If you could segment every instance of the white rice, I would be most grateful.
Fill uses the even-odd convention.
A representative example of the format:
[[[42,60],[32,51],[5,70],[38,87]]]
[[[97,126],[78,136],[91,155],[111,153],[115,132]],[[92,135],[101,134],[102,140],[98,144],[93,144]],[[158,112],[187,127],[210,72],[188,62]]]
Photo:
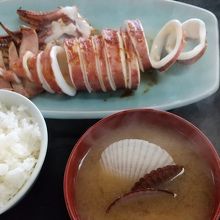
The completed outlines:
[[[4,207],[7,202],[21,189],[30,176],[36,164],[39,154],[41,142],[41,135],[40,130],[38,124],[33,117],[32,118],[28,112],[28,109],[23,106],[13,106],[9,107],[0,102],[0,210]]]

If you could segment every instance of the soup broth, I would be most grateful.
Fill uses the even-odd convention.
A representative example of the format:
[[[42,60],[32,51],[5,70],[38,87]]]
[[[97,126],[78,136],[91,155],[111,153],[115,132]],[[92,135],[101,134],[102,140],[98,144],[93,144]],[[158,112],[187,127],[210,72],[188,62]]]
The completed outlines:
[[[189,142],[182,134],[166,128],[160,128],[153,125],[142,125],[132,124],[132,125],[110,131],[105,131],[105,135],[101,135],[99,139],[91,142],[92,147],[84,159],[79,170],[76,182],[76,196],[77,210],[81,220],[171,220],[206,220],[211,219],[214,202],[213,200],[214,186],[211,172],[203,160],[193,149],[193,143]],[[161,187],[173,191],[178,195],[175,198],[169,195],[141,196],[133,198],[125,202],[120,202],[113,207],[109,213],[106,213],[106,209],[110,203],[118,197],[130,190],[134,183],[130,181],[114,176],[102,170],[99,161],[102,151],[112,143],[125,138],[133,138],[146,140],[162,147],[172,156],[176,164],[183,165],[185,169],[185,173],[181,176]]]

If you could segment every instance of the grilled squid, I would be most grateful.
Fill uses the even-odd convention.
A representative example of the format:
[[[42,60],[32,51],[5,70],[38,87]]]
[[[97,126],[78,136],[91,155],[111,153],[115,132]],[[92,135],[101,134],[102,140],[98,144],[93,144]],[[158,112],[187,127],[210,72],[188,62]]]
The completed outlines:
[[[39,94],[44,90],[50,93],[65,94],[73,97],[77,91],[101,92],[114,91],[120,89],[136,89],[140,85],[141,73],[153,68],[159,71],[165,71],[169,68],[177,61],[185,63],[192,63],[199,59],[205,51],[207,45],[205,23],[198,19],[190,19],[183,23],[177,20],[171,20],[164,25],[153,40],[151,48],[149,48],[142,24],[139,19],[133,20],[125,20],[120,30],[108,29],[104,29],[97,35],[93,34],[93,29],[89,24],[79,13],[77,7],[62,7],[53,11],[44,13],[40,12],[27,11],[20,9],[17,12],[22,20],[26,21],[31,27],[22,26],[19,32],[15,32],[11,31],[2,24],[3,29],[10,35],[8,37],[0,37],[0,46],[2,50],[0,54],[0,88],[4,88],[16,91],[30,97]],[[196,41],[197,45],[190,50],[186,51],[188,41]],[[42,48],[42,41],[44,45]]]

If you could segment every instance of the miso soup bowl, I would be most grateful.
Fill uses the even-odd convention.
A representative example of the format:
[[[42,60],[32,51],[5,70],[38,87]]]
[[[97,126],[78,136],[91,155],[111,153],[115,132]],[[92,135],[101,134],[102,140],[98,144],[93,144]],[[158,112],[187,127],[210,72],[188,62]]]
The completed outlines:
[[[220,216],[220,159],[214,147],[207,137],[197,128],[192,124],[180,117],[171,113],[157,110],[149,109],[138,109],[134,110],[129,110],[120,112],[112,115],[101,120],[88,129],[84,134],[78,141],[74,147],[69,157],[66,167],[64,178],[64,194],[66,205],[69,215],[72,220],[81,220],[77,212],[76,204],[75,191],[76,190],[75,185],[78,171],[82,160],[90,149],[91,145],[89,146],[90,140],[95,140],[99,138],[103,131],[107,131],[110,129],[114,129],[119,128],[128,123],[131,119],[141,123],[152,123],[156,125],[171,129],[176,132],[180,134],[185,138],[194,143],[194,146],[198,149],[194,149],[203,159],[207,163],[213,174],[213,179],[215,186],[214,200],[215,200],[214,210],[211,220],[218,220]]]

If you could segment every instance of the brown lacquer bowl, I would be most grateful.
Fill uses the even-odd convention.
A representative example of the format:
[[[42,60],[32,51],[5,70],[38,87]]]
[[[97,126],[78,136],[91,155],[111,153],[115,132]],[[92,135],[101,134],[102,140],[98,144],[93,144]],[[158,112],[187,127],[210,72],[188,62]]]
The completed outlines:
[[[130,122],[130,120],[135,120],[142,123],[151,123],[171,129],[193,142],[198,149],[195,149],[201,156],[205,160],[212,172],[215,186],[214,201],[215,199],[214,207],[214,211],[211,220],[218,220],[220,216],[220,160],[215,148],[209,140],[200,130],[190,123],[182,118],[178,116],[171,113],[157,110],[149,109],[139,109],[135,110],[129,110],[120,112],[112,115],[101,120],[94,125],[86,131],[84,135],[80,138],[74,147],[69,157],[66,167],[64,178],[64,193],[66,205],[71,219],[78,220],[80,219],[76,209],[75,186],[78,170],[78,169],[83,158],[84,158],[91,146],[89,143],[91,139],[94,140],[98,139],[102,133],[106,130],[119,128]]]

